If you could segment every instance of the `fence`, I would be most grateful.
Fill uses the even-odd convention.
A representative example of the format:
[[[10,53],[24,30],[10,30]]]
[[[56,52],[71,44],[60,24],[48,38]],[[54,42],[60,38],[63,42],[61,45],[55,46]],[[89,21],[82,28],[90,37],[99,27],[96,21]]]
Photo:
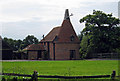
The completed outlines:
[[[119,59],[120,57],[120,55],[117,53],[95,53],[97,54],[92,54],[92,58],[107,59]]]
[[[115,79],[116,73],[114,70],[111,75],[103,75],[89,76],[52,76],[42,75],[38,75],[36,71],[33,71],[35,72],[31,75],[22,74],[8,73],[1,73],[1,75],[15,76],[21,76],[26,77],[30,77],[34,80],[37,81],[38,76],[39,77],[44,78],[56,78],[69,79],[78,79],[83,78],[81,79],[86,78],[108,78]]]

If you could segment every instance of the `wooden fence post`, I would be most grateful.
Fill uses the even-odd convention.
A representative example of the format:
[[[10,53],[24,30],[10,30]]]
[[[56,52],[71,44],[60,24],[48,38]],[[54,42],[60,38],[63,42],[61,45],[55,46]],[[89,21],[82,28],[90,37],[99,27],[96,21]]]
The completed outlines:
[[[111,79],[114,80],[116,75],[116,71],[113,71],[111,75]]]
[[[32,80],[37,81],[38,81],[37,77],[38,77],[37,71],[34,71],[33,75],[32,76]]]

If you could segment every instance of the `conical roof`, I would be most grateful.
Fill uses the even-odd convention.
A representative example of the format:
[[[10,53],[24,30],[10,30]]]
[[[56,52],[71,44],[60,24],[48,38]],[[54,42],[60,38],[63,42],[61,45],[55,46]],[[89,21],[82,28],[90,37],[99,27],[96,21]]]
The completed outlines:
[[[44,39],[40,41],[43,42],[48,41],[46,42],[51,41],[56,41],[57,38],[57,42],[79,42],[79,40],[77,36],[71,23],[68,9],[66,9],[65,12],[64,19],[61,26],[53,28],[51,32],[50,30],[50,34],[49,32]]]
[[[71,37],[74,37],[73,42],[79,42],[79,40],[77,36],[71,23],[69,20],[64,20],[61,27],[58,37],[58,41],[61,42],[71,42],[71,40],[72,42]]]

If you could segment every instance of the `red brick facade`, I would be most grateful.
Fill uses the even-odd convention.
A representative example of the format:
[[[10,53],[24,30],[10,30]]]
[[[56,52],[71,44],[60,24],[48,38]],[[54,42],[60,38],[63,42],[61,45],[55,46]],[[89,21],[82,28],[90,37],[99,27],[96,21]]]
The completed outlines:
[[[76,43],[77,44],[73,43],[56,43],[55,46],[55,50],[56,48],[55,53],[55,59],[60,60],[66,60],[79,59],[79,45]],[[75,53],[73,57],[70,57],[70,53],[71,51],[75,51]]]

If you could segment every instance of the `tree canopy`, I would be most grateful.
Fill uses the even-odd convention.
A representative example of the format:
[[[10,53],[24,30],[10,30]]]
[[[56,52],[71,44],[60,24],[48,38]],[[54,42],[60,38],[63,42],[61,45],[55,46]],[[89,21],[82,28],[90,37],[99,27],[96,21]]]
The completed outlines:
[[[20,40],[13,40],[15,39],[5,37],[3,40],[4,41],[15,51],[18,51],[23,49],[27,46],[31,44],[38,44],[39,42],[39,41],[36,37],[32,35],[27,35],[29,36],[25,37],[26,38],[22,40],[18,39]]]
[[[39,42],[37,38],[32,35],[29,35],[24,39],[22,44],[23,44],[22,48],[24,48],[29,45],[32,44],[38,44]]]
[[[85,28],[82,30],[81,35],[83,35],[81,40],[80,47],[81,45],[80,52],[81,54],[85,54],[89,55],[93,53],[107,53],[116,52],[116,49],[117,51],[120,47],[120,21],[119,19],[112,16],[112,14],[107,14],[101,11],[96,11],[94,9],[92,15],[90,14],[86,16],[81,19],[80,18],[80,23],[84,23],[83,22],[85,23]]]

